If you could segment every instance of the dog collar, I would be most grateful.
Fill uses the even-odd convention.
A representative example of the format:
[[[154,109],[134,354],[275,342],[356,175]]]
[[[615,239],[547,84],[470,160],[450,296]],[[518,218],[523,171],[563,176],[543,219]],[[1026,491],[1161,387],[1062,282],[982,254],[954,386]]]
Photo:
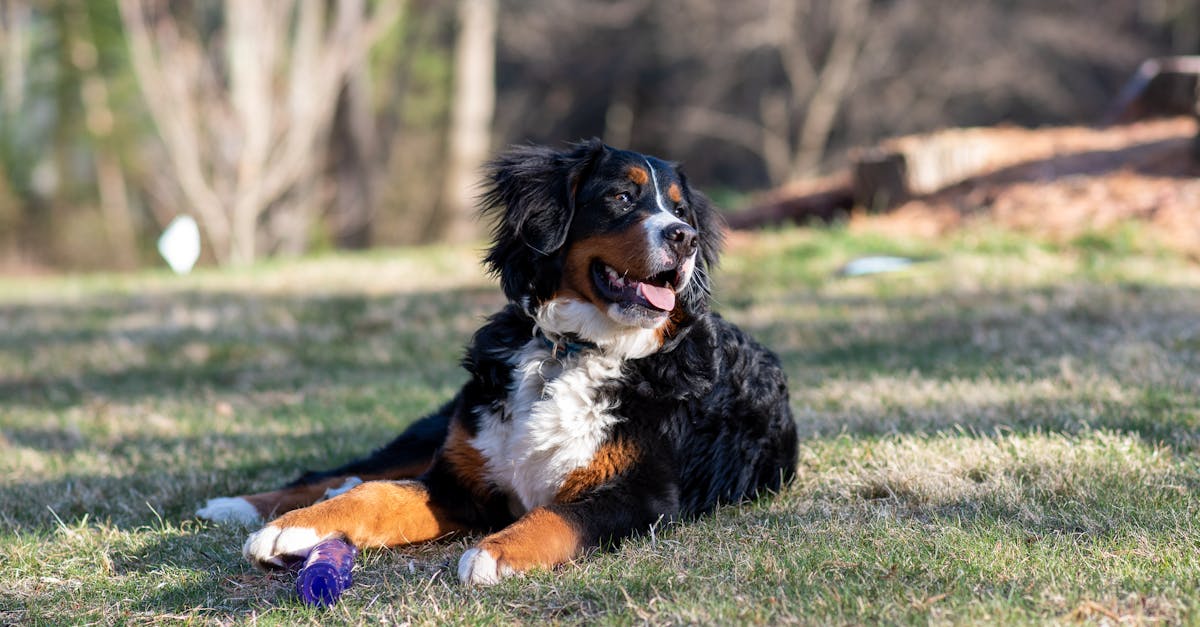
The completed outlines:
[[[598,345],[592,342],[575,339],[569,339],[566,337],[559,337],[558,341],[551,340],[550,338],[539,330],[538,335],[550,350],[553,358],[557,359],[576,355],[586,350],[597,349]]]

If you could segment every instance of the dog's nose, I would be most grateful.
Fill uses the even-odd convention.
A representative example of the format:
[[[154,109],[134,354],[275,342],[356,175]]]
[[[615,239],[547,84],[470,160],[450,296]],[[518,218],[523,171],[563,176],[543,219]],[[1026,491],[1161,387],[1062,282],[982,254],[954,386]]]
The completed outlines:
[[[665,228],[663,232],[663,236],[669,247],[681,258],[690,255],[696,251],[698,240],[698,233],[694,228],[685,223],[673,223]]]

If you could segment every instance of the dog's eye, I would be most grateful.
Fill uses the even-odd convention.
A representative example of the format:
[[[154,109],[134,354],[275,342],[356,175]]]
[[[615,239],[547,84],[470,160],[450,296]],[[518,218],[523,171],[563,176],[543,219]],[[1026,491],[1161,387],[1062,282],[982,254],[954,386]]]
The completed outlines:
[[[686,215],[686,208],[682,205],[676,205],[673,211],[674,215],[680,218],[684,218]]]
[[[620,192],[615,195],[614,198],[616,201],[622,204],[627,204],[631,203],[633,199],[632,195],[628,192]]]

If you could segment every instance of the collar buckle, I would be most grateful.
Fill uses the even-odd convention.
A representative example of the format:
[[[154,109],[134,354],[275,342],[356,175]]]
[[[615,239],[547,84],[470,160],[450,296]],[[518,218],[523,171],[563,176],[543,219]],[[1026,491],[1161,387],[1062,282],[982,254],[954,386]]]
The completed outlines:
[[[566,336],[559,336],[556,341],[551,339],[539,329],[538,335],[550,350],[552,359],[557,360],[577,355],[587,350],[597,349],[599,347],[593,342],[575,339],[570,339]]]

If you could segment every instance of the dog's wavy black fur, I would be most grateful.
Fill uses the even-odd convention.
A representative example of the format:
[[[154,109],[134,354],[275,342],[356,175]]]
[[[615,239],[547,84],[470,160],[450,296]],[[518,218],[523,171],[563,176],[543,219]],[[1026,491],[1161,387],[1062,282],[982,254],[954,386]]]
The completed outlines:
[[[658,333],[658,345],[648,354],[622,359],[616,376],[596,382],[593,398],[616,417],[603,436],[605,444],[622,443],[621,453],[573,492],[539,505],[568,523],[583,549],[635,533],[660,521],[691,517],[783,486],[794,475],[797,444],[786,379],[776,356],[710,309],[709,274],[717,263],[722,237],[722,221],[704,196],[691,189],[677,166],[591,140],[560,150],[538,146],[515,147],[490,164],[482,211],[495,225],[485,260],[510,302],[475,333],[461,362],[469,378],[455,398],[368,457],[329,471],[305,474],[291,486],[295,489],[349,476],[390,477],[397,468],[429,465],[416,479],[458,529],[503,530],[527,513],[514,496],[480,469],[464,463],[463,447],[478,441],[482,430],[527,417],[510,413],[517,357],[540,341],[556,345],[574,344],[580,352],[601,350],[591,337],[554,337],[539,326],[539,309],[563,294],[570,254],[590,238],[613,233],[641,233],[638,226],[666,204],[692,231],[695,269]],[[649,166],[657,196],[650,200],[644,169]],[[626,196],[612,190],[637,189],[637,204],[626,203]],[[670,202],[659,188],[669,186]],[[659,175],[653,164],[670,171]]]

